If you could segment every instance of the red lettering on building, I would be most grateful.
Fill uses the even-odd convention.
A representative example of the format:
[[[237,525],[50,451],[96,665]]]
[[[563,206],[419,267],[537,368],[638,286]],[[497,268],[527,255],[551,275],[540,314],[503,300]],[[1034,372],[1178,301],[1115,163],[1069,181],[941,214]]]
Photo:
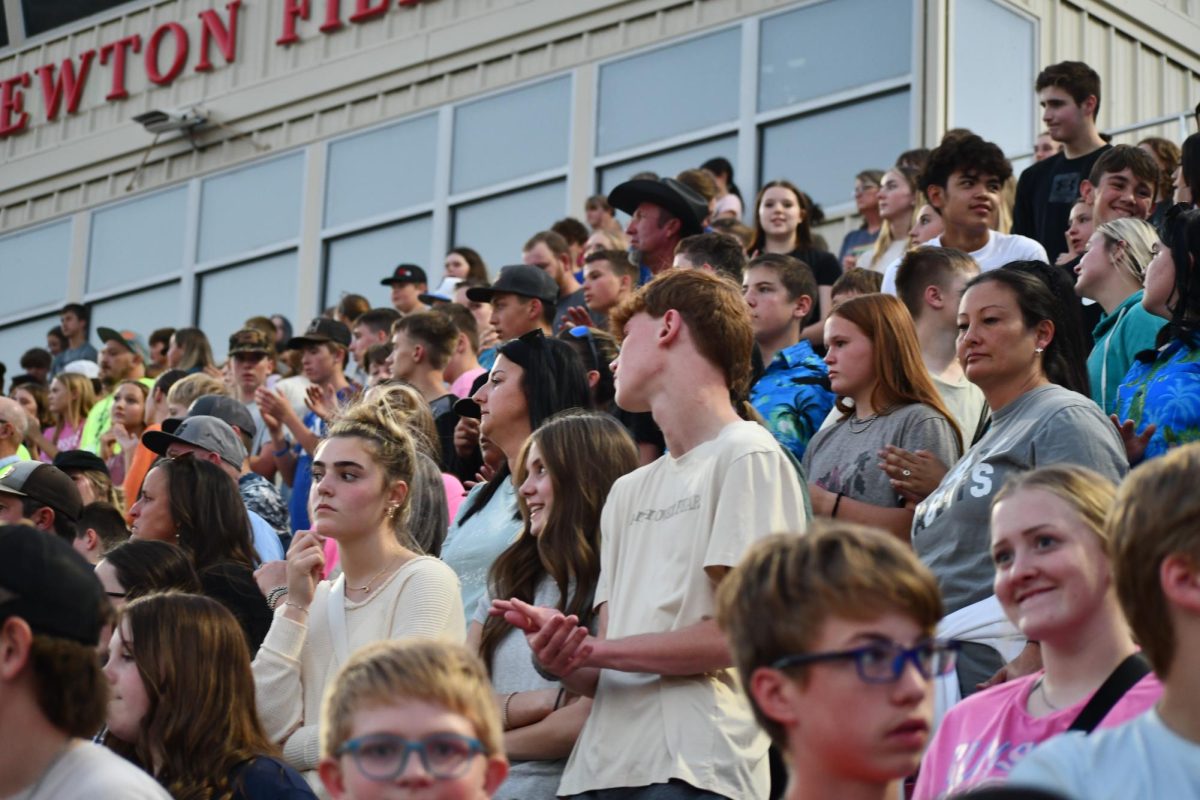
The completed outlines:
[[[351,23],[359,23],[381,15],[386,13],[388,9],[389,0],[380,0],[371,6],[371,0],[356,0],[356,12],[349,17]]]
[[[286,45],[300,40],[295,27],[298,19],[308,19],[310,14],[310,0],[284,0],[283,15],[283,33],[280,38],[276,40],[276,45]]]
[[[105,97],[111,101],[127,97],[126,78],[127,51],[140,52],[142,40],[140,34],[134,34],[104,45],[100,49],[100,61],[102,65],[107,64],[111,55],[113,63],[111,91]]]
[[[148,39],[144,57],[145,69],[149,80],[158,85],[164,85],[174,80],[184,68],[189,48],[189,40],[186,30],[177,22],[168,22],[158,27]],[[165,73],[159,71],[158,55],[162,40],[169,33],[173,34],[175,41],[175,57]]]
[[[340,20],[340,0],[326,0],[326,7],[325,20],[319,30],[323,33],[329,33],[339,29],[343,26]]]
[[[66,97],[66,113],[75,113],[78,108],[92,61],[96,55],[96,50],[92,49],[79,54],[79,67],[77,73],[74,60],[70,58],[64,60],[55,77],[56,68],[53,63],[36,68],[35,72],[39,77],[47,120],[53,120],[57,118],[63,97]]]
[[[229,23],[224,24],[216,11],[208,10],[200,12],[199,16],[202,22],[198,62],[194,70],[200,72],[213,70],[213,66],[209,58],[209,51],[211,43],[215,42],[226,62],[231,63],[235,60],[238,14],[242,0],[233,0],[226,5],[229,15]]]
[[[24,129],[28,123],[29,115],[24,109],[24,96],[21,89],[30,85],[31,80],[30,73],[26,72],[0,81],[0,137],[5,137]]]

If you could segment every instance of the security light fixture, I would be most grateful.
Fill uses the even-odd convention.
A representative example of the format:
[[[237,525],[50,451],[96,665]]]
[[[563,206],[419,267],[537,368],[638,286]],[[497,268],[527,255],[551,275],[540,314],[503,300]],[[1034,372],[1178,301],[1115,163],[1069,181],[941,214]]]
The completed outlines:
[[[168,110],[153,109],[133,117],[133,121],[143,126],[147,132],[157,135],[177,131],[190,133],[196,128],[208,122],[207,117],[195,108]]]

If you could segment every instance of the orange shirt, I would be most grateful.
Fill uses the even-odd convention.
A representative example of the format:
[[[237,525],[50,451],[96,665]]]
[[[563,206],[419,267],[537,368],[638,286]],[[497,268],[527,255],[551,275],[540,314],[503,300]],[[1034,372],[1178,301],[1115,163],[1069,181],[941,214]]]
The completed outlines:
[[[136,501],[145,477],[152,465],[159,456],[142,445],[139,438],[139,442],[127,472],[123,485],[123,490],[125,509],[125,516],[127,524],[132,524],[128,511]],[[143,435],[147,432],[161,430],[161,424],[154,424],[146,428]]]

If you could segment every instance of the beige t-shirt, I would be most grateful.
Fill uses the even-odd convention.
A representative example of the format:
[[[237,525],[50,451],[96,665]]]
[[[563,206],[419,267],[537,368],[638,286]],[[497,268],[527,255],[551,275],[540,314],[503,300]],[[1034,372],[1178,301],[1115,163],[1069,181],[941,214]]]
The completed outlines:
[[[332,583],[324,580],[318,584],[304,625],[281,616],[285,607],[281,604],[252,665],[259,713],[269,738],[282,744],[285,760],[299,771],[312,771],[319,761],[318,725],[324,690],[341,666],[329,613]],[[352,602],[343,600],[347,657],[363,646],[381,640],[414,636],[462,642],[465,638],[461,595],[457,577],[452,569],[436,558],[422,555],[404,564],[364,601]],[[304,775],[314,785],[315,772]]]
[[[715,616],[714,584],[704,569],[711,566],[734,567],[752,541],[772,533],[806,529],[804,490],[790,461],[766,429],[749,421],[727,425],[718,436],[676,459],[668,455],[616,481],[602,514],[601,574],[596,592],[595,606],[608,602],[608,639],[679,630]],[[698,676],[676,677],[602,670],[592,710],[568,762],[559,791],[560,796],[610,788],[643,786],[678,779],[698,788],[741,800],[768,797],[767,738],[757,725],[733,669]]]
[[[934,385],[947,408],[951,413],[959,427],[963,438],[964,451],[970,447],[980,423],[986,403],[982,390],[964,376],[959,383],[951,383],[931,374]]]
[[[39,800],[51,798],[55,800],[158,800],[170,800],[170,795],[150,776],[104,746],[76,739],[70,742],[67,749],[34,784],[11,796],[10,800]]]

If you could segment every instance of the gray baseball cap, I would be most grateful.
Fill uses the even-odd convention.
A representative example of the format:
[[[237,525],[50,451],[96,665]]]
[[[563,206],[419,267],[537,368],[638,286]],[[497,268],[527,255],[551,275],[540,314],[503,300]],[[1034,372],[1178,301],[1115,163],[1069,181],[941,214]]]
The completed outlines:
[[[247,452],[238,435],[228,423],[213,416],[192,416],[184,419],[172,433],[161,431],[151,431],[143,434],[142,444],[154,453],[165,456],[171,443],[189,444],[217,454],[224,461],[239,470],[247,456]]]

